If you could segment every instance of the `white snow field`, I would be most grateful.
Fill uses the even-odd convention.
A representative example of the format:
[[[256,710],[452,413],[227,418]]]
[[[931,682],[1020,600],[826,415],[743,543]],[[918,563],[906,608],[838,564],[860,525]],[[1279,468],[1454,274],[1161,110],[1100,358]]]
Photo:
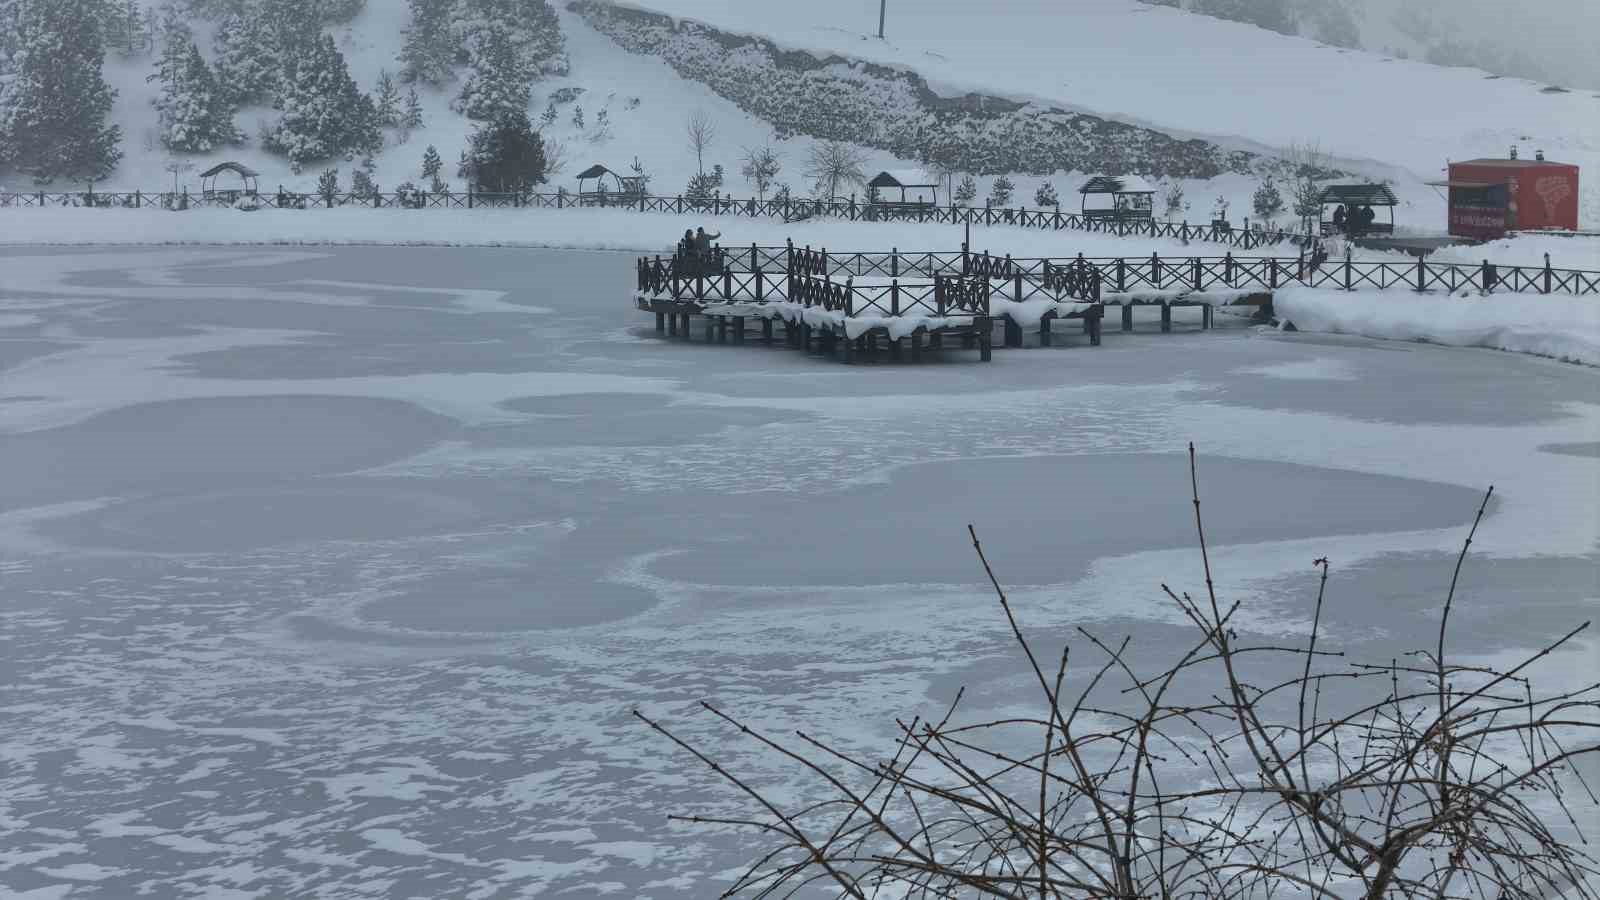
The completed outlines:
[[[1240,632],[1289,638],[1306,633],[1318,556],[1334,561],[1322,646],[1379,662],[1432,641],[1455,553],[1487,485],[1497,486],[1452,615],[1451,648],[1466,659],[1510,659],[1594,615],[1600,603],[1600,370],[1522,354],[1277,331],[1234,323],[1161,335],[1151,317],[1093,349],[1076,333],[1051,348],[946,353],[920,365],[842,364],[790,349],[665,341],[631,305],[632,259],[620,253],[444,247],[3,247],[0,262],[0,895],[34,897],[705,897],[717,894],[762,845],[749,837],[667,823],[666,815],[743,811],[735,793],[631,717],[637,707],[715,751],[732,770],[795,804],[824,791],[693,710],[703,697],[776,733],[800,727],[871,755],[890,746],[895,718],[941,711],[962,684],[975,714],[1012,709],[1030,695],[1029,677],[964,534],[976,525],[1024,626],[1050,654],[1080,626],[1133,641],[1140,658],[1155,660],[1189,638],[1158,586],[1202,588],[1183,449],[1195,441],[1219,591],[1246,602]],[[1592,641],[1551,657],[1536,673],[1555,687],[1593,679],[1599,657]]]

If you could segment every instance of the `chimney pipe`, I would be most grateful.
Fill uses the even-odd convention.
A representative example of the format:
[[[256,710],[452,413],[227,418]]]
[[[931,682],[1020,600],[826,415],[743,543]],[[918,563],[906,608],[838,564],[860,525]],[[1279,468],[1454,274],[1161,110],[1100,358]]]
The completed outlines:
[[[1518,149],[1516,145],[1512,145],[1510,148],[1510,154],[1509,158],[1512,160],[1518,160]]]
[[[1543,150],[1536,150],[1536,160],[1541,161],[1545,161],[1545,155]]]

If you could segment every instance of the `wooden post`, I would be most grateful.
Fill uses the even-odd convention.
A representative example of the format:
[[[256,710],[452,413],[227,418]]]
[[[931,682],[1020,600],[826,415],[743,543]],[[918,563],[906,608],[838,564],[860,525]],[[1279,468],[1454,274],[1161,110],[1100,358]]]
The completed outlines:
[[[770,345],[774,341],[773,332],[773,326],[771,318],[767,317],[763,317],[761,321],[762,323],[762,338],[764,343]]]
[[[900,315],[900,305],[898,279],[892,279],[891,286],[891,315],[896,316]]]
[[[1344,264],[1344,290],[1349,291],[1353,289],[1352,272],[1353,267],[1352,262],[1351,251],[1347,245],[1346,252],[1346,256]]]
[[[140,190],[136,189],[134,193],[135,201],[135,209],[142,208],[142,194]],[[1546,254],[1546,258],[1547,270],[1548,268],[1548,254]]]
[[[1121,306],[1121,331],[1130,333],[1133,329],[1133,304],[1125,299]]]
[[[1090,342],[1091,346],[1100,346],[1102,338],[1102,317],[1103,309],[1098,306],[1086,312],[1091,318]]]
[[[1224,265],[1225,269],[1224,277],[1226,285],[1230,288],[1236,287],[1234,276],[1234,261],[1230,252],[1225,253]]]
[[[1198,292],[1203,289],[1202,281],[1203,275],[1203,268],[1199,256],[1192,258],[1192,271],[1193,289]]]
[[[923,331],[919,329],[910,335],[911,357],[911,361],[914,363],[921,361],[923,345]]]
[[[1424,257],[1419,256],[1417,259],[1416,274],[1416,290],[1419,294],[1425,290],[1426,280],[1426,266]],[[1548,277],[1546,285],[1546,292],[1548,292]],[[1547,256],[1547,273],[1548,271],[1548,253]]]
[[[676,312],[672,312],[667,315],[667,321],[668,335],[676,337],[678,333],[678,316]]]
[[[1039,335],[1041,347],[1048,347],[1052,346],[1052,341],[1051,326],[1052,320],[1055,316],[1055,312],[1048,312],[1041,318]]]
[[[1552,289],[1553,272],[1551,266],[1550,254],[1548,252],[1544,254],[1543,289],[1541,293],[1550,294]]]
[[[899,274],[899,266],[898,251],[897,247],[893,247],[891,253],[891,278],[898,278]],[[1548,253],[1547,255],[1547,263],[1548,261]]]
[[[658,309],[655,313],[655,329],[658,334],[666,332],[665,313]]]
[[[1268,258],[1268,288],[1274,290],[1277,288],[1278,280],[1278,265],[1275,258]]]
[[[1172,326],[1171,303],[1164,300],[1161,303],[1161,331],[1164,333],[1170,333]]]
[[[1117,292],[1121,293],[1126,291],[1126,263],[1124,258],[1119,257],[1116,261],[1116,288]]]
[[[467,192],[467,207],[469,210],[473,208],[474,202],[474,193],[469,185]]]
[[[711,343],[714,338],[715,323],[712,317],[707,316],[703,316],[705,339],[706,343]],[[724,338],[725,336],[725,325],[724,327]]]

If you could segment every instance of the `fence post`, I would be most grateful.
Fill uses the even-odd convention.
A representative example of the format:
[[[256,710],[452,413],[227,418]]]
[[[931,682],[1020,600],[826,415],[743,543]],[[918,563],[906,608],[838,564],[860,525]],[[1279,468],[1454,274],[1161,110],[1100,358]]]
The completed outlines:
[[[1346,257],[1344,265],[1344,289],[1347,291],[1353,290],[1352,273],[1352,259],[1350,246],[1346,245]]]
[[[1416,274],[1417,279],[1416,290],[1419,294],[1425,290],[1426,280],[1426,265],[1424,257],[1419,256],[1417,259]]]
[[[1234,270],[1234,262],[1230,252],[1225,253],[1225,282],[1230,289],[1235,287]]]
[[[1192,263],[1193,289],[1198,292],[1202,290],[1202,276],[1203,278],[1201,259],[1198,257],[1193,257]]]
[[[1482,290],[1486,292],[1492,289],[1495,275],[1495,270],[1486,259],[1482,262],[1481,269],[1481,280]]]
[[[375,191],[373,197],[374,208],[382,208],[382,194]]]
[[[961,274],[964,276],[970,274],[969,246],[967,242],[963,242],[961,251],[962,259],[962,263]]]
[[[830,276],[830,268],[828,252],[825,247],[820,248],[821,270],[822,277],[826,278]]]
[[[1269,267],[1268,286],[1270,290],[1276,290],[1278,283],[1278,265],[1275,257],[1269,257],[1268,260]]]
[[[1552,289],[1552,282],[1553,274],[1551,266],[1550,254],[1547,251],[1544,255],[1543,289],[1542,293],[1549,294]]]
[[[900,312],[898,279],[892,279],[891,286],[891,315],[898,316]]]
[[[1158,291],[1161,287],[1160,262],[1157,252],[1153,251],[1151,257],[1151,263],[1153,286]]]
[[[1124,258],[1119,257],[1116,261],[1116,290],[1120,293],[1126,291],[1126,263]]]
[[[898,254],[897,247],[892,247],[891,256],[891,277],[896,279],[899,275]]]
[[[467,191],[467,207],[469,210],[473,208],[474,204],[474,192],[469,184]]]

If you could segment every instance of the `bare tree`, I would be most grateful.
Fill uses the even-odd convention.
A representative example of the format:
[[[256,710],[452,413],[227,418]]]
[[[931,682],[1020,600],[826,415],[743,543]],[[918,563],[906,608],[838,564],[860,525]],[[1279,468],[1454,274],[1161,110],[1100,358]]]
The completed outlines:
[[[544,173],[547,179],[552,178],[562,173],[570,162],[570,149],[566,142],[551,138],[545,138],[543,142],[545,161]]]
[[[765,194],[775,180],[782,167],[781,160],[770,146],[763,146],[759,148],[748,147],[744,149],[741,173],[746,180],[755,186],[759,200],[765,201]]]
[[[1196,900],[1298,896],[1313,900],[1450,900],[1597,896],[1587,878],[1600,873],[1579,843],[1560,840],[1556,823],[1582,834],[1593,815],[1573,814],[1572,804],[1597,800],[1572,764],[1579,756],[1600,754],[1600,684],[1536,693],[1528,668],[1576,639],[1587,623],[1505,670],[1448,661],[1448,628],[1463,564],[1493,491],[1486,495],[1456,563],[1433,647],[1377,664],[1350,663],[1328,647],[1322,619],[1330,566],[1325,558],[1312,563],[1320,575],[1305,643],[1241,639],[1240,605],[1219,598],[1209,557],[1191,445],[1191,499],[1206,588],[1195,595],[1162,586],[1162,594],[1195,636],[1148,672],[1139,672],[1128,638],[1109,641],[1078,628],[1099,659],[1070,669],[1068,646],[1053,667],[1035,651],[971,527],[970,539],[1041,702],[1039,713],[965,723],[956,720],[963,692],[935,719],[900,718],[894,752],[866,758],[802,731],[783,741],[706,702],[701,707],[749,740],[819,781],[823,800],[790,808],[656,720],[634,714],[745,795],[759,811],[743,817],[674,816],[678,821],[753,829],[773,842],[725,893],[784,897],[816,881],[838,896],[1069,898]]]
[[[691,147],[696,154],[698,173],[704,175],[704,154],[714,144],[718,133],[708,114],[698,109],[690,113],[686,122],[686,133]]]
[[[864,184],[866,180],[864,169],[866,158],[865,153],[849,144],[839,141],[815,142],[811,147],[805,176],[813,182],[816,195],[823,200],[838,196],[842,186]]]
[[[1303,230],[1310,230],[1314,221],[1321,218],[1321,180],[1332,177],[1338,173],[1331,170],[1330,159],[1317,142],[1293,143],[1283,156],[1293,169],[1291,196],[1292,211],[1299,218]]]

